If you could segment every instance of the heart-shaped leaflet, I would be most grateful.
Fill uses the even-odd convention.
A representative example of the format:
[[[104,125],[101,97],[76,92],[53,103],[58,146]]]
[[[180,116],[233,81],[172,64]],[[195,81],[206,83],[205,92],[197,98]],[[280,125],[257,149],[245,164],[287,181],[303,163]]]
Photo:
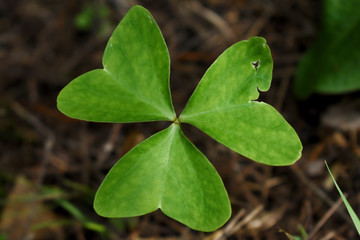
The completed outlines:
[[[113,33],[107,44],[103,58],[103,69],[97,69],[86,73],[73,80],[61,91],[58,97],[58,109],[65,114],[74,118],[91,121],[119,123],[164,120],[174,120],[176,116],[172,104],[169,84],[170,68],[170,61],[167,47],[160,31],[155,21],[147,10],[139,6],[135,6],[128,12]]]

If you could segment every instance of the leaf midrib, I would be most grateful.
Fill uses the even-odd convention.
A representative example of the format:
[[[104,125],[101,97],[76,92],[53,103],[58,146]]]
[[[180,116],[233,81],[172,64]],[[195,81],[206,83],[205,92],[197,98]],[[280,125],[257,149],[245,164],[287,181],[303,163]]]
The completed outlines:
[[[161,188],[161,192],[158,206],[161,210],[163,199],[163,198],[165,191],[165,186],[166,178],[168,177],[168,173],[170,168],[170,158],[171,150],[175,135],[175,130],[176,132],[175,126],[171,126],[171,130],[169,134],[169,138],[170,136],[171,138],[169,145],[169,149],[168,152],[167,157],[165,160],[165,162],[163,172],[163,180]],[[168,139],[167,137],[166,140]]]
[[[219,107],[211,110],[200,112],[190,114],[180,115],[179,119],[182,120],[182,115],[185,119],[183,122],[187,122],[186,119],[190,118],[196,116],[212,113],[220,111],[229,111],[235,109],[243,108],[246,107],[250,107],[250,103],[254,102],[261,103],[263,102],[252,101],[250,101],[247,103],[230,106],[224,107]]]
[[[162,114],[170,120],[171,120],[171,118],[167,112],[162,108],[155,104],[154,104],[148,100],[150,99],[145,98],[141,95],[137,94],[131,87],[124,83],[124,81],[120,80],[113,74],[104,67],[103,70],[118,84],[126,91],[134,96],[135,96],[136,99],[151,107],[156,110]]]
[[[187,159],[190,159],[190,163],[191,163],[193,169],[197,169],[194,166],[194,164],[192,160],[191,162],[192,157],[187,154],[187,151],[185,151],[184,145],[182,141],[181,142],[181,146],[183,150],[188,157]],[[201,191],[201,197],[202,197],[201,199],[203,204],[199,204],[199,206],[204,206],[205,204],[205,200],[204,193],[205,192]],[[194,171],[195,176],[196,174],[197,183],[201,183],[203,182],[199,181],[198,172],[196,171]],[[186,204],[187,212],[186,210],[187,215],[189,215],[189,211],[186,203],[184,200],[185,206]],[[205,215],[204,219],[208,219],[208,211],[206,211],[206,215]],[[183,135],[182,137],[186,139],[185,135],[184,137]],[[194,147],[197,149],[195,146]],[[201,185],[203,185],[202,183]]]
[[[142,158],[140,159],[132,165],[132,166],[126,173],[126,174],[121,177],[118,182],[123,182],[123,180],[127,178],[137,167],[140,164],[144,161],[146,160],[146,158]],[[167,139],[171,137],[172,137],[171,143],[169,145],[171,148],[171,144],[173,140],[173,135],[169,135],[169,136],[164,138],[163,141],[162,141],[158,144],[161,145],[169,140]],[[113,198],[115,194],[118,191],[112,191],[111,193],[111,197],[109,198]],[[163,189],[162,192],[160,196],[164,196],[163,195],[164,190]],[[162,199],[160,197],[159,201],[160,203]],[[118,161],[121,161],[122,157],[121,159]],[[125,154],[124,158],[126,156]],[[170,154],[170,151],[169,152]]]

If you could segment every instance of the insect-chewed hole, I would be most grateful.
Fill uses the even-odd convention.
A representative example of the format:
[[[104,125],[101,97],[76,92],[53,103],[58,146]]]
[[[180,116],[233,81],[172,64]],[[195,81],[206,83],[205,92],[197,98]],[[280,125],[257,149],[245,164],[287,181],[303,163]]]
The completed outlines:
[[[256,61],[251,63],[255,69],[257,72],[257,70],[260,65],[259,62],[260,64],[260,60],[258,60]]]

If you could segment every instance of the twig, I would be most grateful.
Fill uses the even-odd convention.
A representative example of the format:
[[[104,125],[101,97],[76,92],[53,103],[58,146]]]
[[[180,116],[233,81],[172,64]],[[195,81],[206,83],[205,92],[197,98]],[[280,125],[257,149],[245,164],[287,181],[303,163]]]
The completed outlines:
[[[253,36],[257,36],[268,22],[272,15],[272,11],[273,12],[272,8],[268,8],[262,15],[262,16],[255,21],[254,24],[252,24],[250,28],[245,35],[244,39],[247,39]]]
[[[335,203],[331,198],[327,196],[327,195],[323,190],[318,187],[308,179],[306,177],[302,172],[297,165],[292,165],[290,169],[291,169],[300,180],[302,182],[312,191],[314,192],[316,196],[317,196],[323,201],[330,207],[332,207]],[[339,208],[338,214],[346,221],[350,224],[352,223],[351,220],[345,212],[340,209]]]
[[[91,164],[89,154],[89,139],[87,127],[88,125],[87,123],[83,123],[81,126],[80,133],[80,152],[82,160],[82,178],[82,182],[87,185],[88,185],[90,178],[90,168]]]
[[[120,129],[121,129],[121,124],[114,124],[110,133],[107,140],[103,146],[102,150],[99,154],[97,158],[96,163],[95,165],[98,167],[102,166],[103,162],[108,158],[110,154],[113,150],[116,142],[118,138]]]
[[[334,239],[335,234],[336,233],[332,231],[328,233],[326,235],[320,239],[321,240],[329,240]]]
[[[194,1],[189,1],[190,8],[193,12],[194,13],[200,16],[212,24],[222,33],[226,40],[230,42],[234,41],[235,37],[235,35],[231,28],[228,24],[223,18],[213,11],[205,7],[198,2]]]
[[[276,100],[275,107],[277,110],[281,112],[281,111],[284,101],[286,95],[289,91],[288,90],[290,82],[290,78],[291,76],[295,71],[293,67],[287,67],[282,71],[277,73],[281,79],[280,86],[277,96],[278,95]]]
[[[10,103],[10,106],[16,114],[22,118],[31,125],[35,128],[40,135],[41,137],[46,138],[54,135],[50,129],[46,126],[34,115],[28,111],[16,101],[14,101]]]
[[[61,68],[61,72],[69,72],[77,66],[87,56],[95,49],[96,49],[97,45],[99,45],[99,41],[96,37],[92,37],[94,38],[89,39],[86,43],[76,50],[69,60],[63,63]]]
[[[313,238],[314,236],[325,223],[335,212],[341,205],[342,204],[342,200],[340,197],[336,202],[327,212],[320,220],[315,226],[311,232],[309,234],[307,238],[307,240],[309,240]]]
[[[36,194],[40,192],[42,186],[46,171],[48,162],[54,145],[55,140],[55,136],[53,132],[39,120],[36,116],[32,114],[23,107],[18,103],[14,101],[10,105],[14,112],[35,128],[38,132],[43,139],[44,137],[44,149],[40,169],[37,177],[35,186]],[[22,228],[21,240],[27,239],[27,234],[30,227],[36,216],[37,208],[36,204],[37,200],[31,201],[31,211],[28,217],[23,229]]]
[[[257,215],[263,210],[264,206],[260,205],[251,212],[241,221],[239,221],[241,217],[245,214],[245,210],[240,210],[237,214],[224,229],[220,230],[216,232],[212,235],[206,238],[208,240],[223,240],[235,233],[242,227],[248,223]]]

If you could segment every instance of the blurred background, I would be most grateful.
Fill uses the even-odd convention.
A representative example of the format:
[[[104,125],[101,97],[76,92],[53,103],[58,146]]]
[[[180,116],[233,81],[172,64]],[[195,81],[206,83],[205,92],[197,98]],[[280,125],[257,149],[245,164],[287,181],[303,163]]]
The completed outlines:
[[[262,239],[357,239],[356,231],[323,164],[327,160],[335,177],[356,212],[360,209],[360,149],[359,145],[360,111],[359,92],[354,89],[335,94],[314,93],[299,99],[294,93],[294,83],[302,56],[313,46],[321,32],[324,1],[268,0],[156,0],[0,0],[0,240],[25,239]],[[232,203],[233,216],[224,227],[213,233],[196,232],[167,217],[159,211],[140,217],[121,219],[109,219],[98,217],[92,207],[94,194],[108,171],[119,158],[141,141],[167,126],[165,122],[125,124],[92,123],[71,119],[61,114],[56,107],[56,99],[60,90],[75,77],[92,69],[102,67],[101,60],[108,38],[128,10],[135,4],[140,4],[149,10],[157,21],[167,43],[171,59],[171,90],[176,110],[179,114],[207,68],[227,48],[236,42],[255,36],[263,36],[270,47],[274,61],[273,82],[269,91],[261,94],[260,99],[274,106],[296,130],[304,144],[303,157],[295,164],[288,167],[274,167],[258,164],[233,152],[191,126],[184,126],[185,134],[209,159],[222,177]],[[352,64],[360,67],[359,47],[353,51]],[[314,71],[321,68],[323,60],[315,61]],[[357,2],[353,9],[360,9]]]

